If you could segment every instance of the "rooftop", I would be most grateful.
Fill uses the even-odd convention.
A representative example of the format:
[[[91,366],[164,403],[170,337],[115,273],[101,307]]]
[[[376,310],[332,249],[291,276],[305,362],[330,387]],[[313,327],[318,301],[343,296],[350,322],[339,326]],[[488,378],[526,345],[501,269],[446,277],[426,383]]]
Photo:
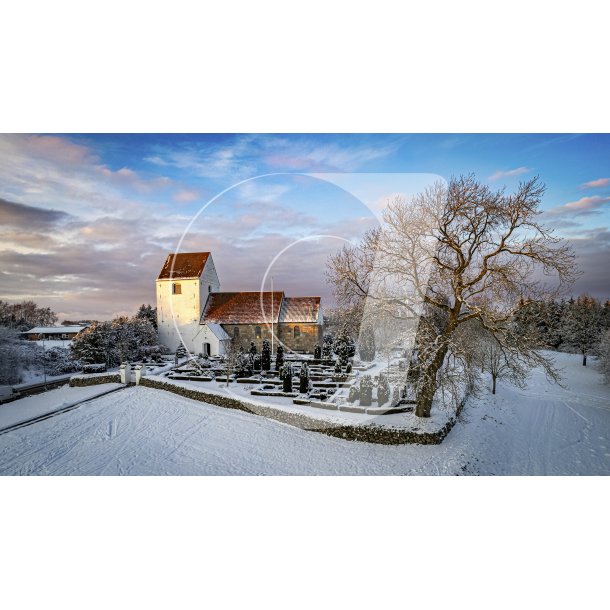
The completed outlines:
[[[210,252],[196,252],[192,253],[177,253],[169,254],[157,279],[192,279],[199,278],[210,255]]]
[[[219,292],[210,294],[203,311],[200,323],[239,324],[254,324],[275,323],[279,322],[279,314],[284,294],[280,291],[270,292],[252,291],[254,292]]]

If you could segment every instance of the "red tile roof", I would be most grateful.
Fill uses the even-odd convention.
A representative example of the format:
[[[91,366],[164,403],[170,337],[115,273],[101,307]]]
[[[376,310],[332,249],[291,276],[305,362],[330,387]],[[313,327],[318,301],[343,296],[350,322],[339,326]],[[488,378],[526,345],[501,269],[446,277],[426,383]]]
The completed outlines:
[[[280,316],[280,322],[297,323],[314,323],[318,321],[319,310],[320,306],[320,297],[287,297],[284,300]]]
[[[194,253],[187,253],[169,254],[157,279],[192,279],[200,277],[210,254],[209,252],[198,252]]]
[[[201,323],[238,324],[252,324],[277,323],[279,319],[279,314],[284,296],[282,291],[268,292],[226,292],[210,293],[201,317]]]

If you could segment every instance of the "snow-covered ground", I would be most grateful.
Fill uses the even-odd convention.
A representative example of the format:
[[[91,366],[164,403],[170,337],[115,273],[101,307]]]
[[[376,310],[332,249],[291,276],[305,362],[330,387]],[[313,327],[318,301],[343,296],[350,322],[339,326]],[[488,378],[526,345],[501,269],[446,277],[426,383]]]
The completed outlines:
[[[102,395],[123,385],[115,383],[73,388],[66,385],[47,392],[23,398],[0,406],[0,430],[34,418],[54,412],[88,399]]]
[[[456,426],[440,446],[399,445],[387,446],[345,441],[237,411],[206,405],[159,390],[135,386],[100,398],[70,412],[0,436],[0,474],[168,474],[497,474],[610,475],[610,390],[594,367],[580,367],[578,355],[555,354],[559,365],[565,369],[566,390],[548,383],[541,371],[535,371],[524,391],[500,383],[496,397],[486,392],[468,404]]]

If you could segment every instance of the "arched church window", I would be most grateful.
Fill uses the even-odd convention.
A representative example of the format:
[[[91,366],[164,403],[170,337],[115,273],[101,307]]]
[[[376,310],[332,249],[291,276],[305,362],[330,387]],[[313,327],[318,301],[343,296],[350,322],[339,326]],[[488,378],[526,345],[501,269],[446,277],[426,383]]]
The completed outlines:
[[[236,339],[239,338],[239,329],[238,327],[234,327],[233,333],[233,337]]]
[[[256,339],[260,339],[261,337],[261,328],[260,326],[256,326],[255,329],[255,337]]]
[[[295,338],[299,337],[300,335],[300,328],[299,326],[295,326],[293,331],[294,337]]]

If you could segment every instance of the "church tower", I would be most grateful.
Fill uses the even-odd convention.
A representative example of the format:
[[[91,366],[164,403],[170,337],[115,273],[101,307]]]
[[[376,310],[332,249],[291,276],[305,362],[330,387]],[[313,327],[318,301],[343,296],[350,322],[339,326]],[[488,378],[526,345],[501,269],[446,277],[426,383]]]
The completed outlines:
[[[159,342],[174,352],[182,342],[191,353],[196,355],[203,351],[203,338],[199,338],[201,313],[209,294],[220,290],[220,284],[210,252],[169,254],[156,281],[157,314]]]

